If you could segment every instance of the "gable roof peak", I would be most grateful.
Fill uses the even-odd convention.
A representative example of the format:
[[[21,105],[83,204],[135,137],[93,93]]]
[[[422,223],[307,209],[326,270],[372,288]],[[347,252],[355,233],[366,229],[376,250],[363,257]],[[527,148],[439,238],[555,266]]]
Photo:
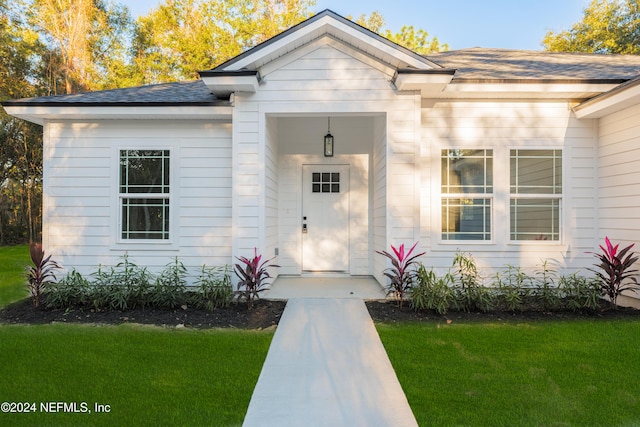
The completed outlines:
[[[346,18],[329,9],[326,9],[250,49],[206,72],[215,71],[234,71],[243,69],[258,70],[261,66],[298,48],[326,36],[330,36],[357,49],[362,50],[381,61],[398,68],[414,67],[420,69],[426,69],[439,68],[440,66],[429,59],[393,42],[378,34]]]

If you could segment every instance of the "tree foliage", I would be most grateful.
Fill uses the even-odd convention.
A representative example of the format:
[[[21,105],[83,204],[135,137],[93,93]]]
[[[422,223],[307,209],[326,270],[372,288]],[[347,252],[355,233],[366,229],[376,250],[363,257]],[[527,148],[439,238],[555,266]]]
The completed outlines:
[[[448,44],[441,44],[437,37],[430,38],[428,32],[422,29],[417,29],[413,26],[405,25],[401,27],[400,31],[395,33],[388,29],[384,29],[385,23],[384,17],[378,12],[374,11],[368,17],[365,15],[360,15],[354,22],[372,31],[381,35],[395,43],[423,55],[435,52],[449,50]],[[354,19],[348,16],[348,19]]]
[[[121,85],[121,79],[125,77],[129,52],[126,43],[133,31],[133,22],[126,7],[98,0],[33,0],[28,11],[30,24],[38,32],[49,49],[48,56],[43,60],[48,64],[50,92],[54,94],[111,88]]]
[[[615,53],[620,54],[640,54],[640,0],[592,0],[588,7],[584,8],[584,15],[581,21],[573,25],[571,29],[555,33],[551,31],[547,33],[542,42],[546,50],[562,52],[579,52],[605,54]]]
[[[196,78],[198,71],[209,69],[272,37],[307,18],[312,14],[308,9],[316,3],[312,0],[230,0],[220,1],[192,0],[167,0],[149,14],[139,19],[134,44],[136,70],[146,83],[152,83]]]

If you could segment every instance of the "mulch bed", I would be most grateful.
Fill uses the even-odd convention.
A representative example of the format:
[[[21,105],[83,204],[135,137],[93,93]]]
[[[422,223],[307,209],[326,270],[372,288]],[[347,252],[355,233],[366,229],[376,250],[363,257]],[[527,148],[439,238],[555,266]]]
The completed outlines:
[[[248,310],[245,303],[233,303],[227,308],[210,311],[187,307],[172,309],[141,308],[124,311],[98,311],[88,307],[74,307],[67,309],[34,309],[29,299],[23,299],[0,310],[0,323],[13,324],[31,324],[74,323],[115,325],[120,324],[146,324],[178,328],[219,328],[264,329],[276,327],[281,317],[287,302],[281,301],[257,300],[252,310]],[[640,320],[640,310],[625,308],[611,310],[607,306],[596,312],[556,312],[552,313],[536,312],[513,313],[507,312],[478,313],[452,312],[445,315],[439,315],[433,311],[415,312],[406,305],[400,309],[395,302],[381,302],[371,301],[366,303],[370,314],[375,322],[393,323],[410,321],[440,323],[484,321],[530,321],[589,318],[617,319],[628,318]]]
[[[247,310],[247,305],[242,303],[232,304],[227,308],[222,308],[209,311],[186,306],[174,309],[140,308],[124,311],[100,311],[87,307],[75,307],[67,309],[35,309],[29,298],[9,305],[0,311],[0,323],[19,324],[79,323],[116,325],[129,323],[146,324],[168,327],[189,328],[224,328],[265,329],[277,325],[287,302],[260,300],[256,301],[252,310]]]

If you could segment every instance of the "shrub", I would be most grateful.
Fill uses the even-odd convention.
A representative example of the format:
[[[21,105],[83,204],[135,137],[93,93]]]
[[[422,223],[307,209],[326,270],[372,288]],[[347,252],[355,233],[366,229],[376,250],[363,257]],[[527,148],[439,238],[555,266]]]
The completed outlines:
[[[187,292],[186,284],[187,270],[183,263],[176,257],[173,262],[168,264],[156,280],[154,284],[150,289],[150,301],[153,306],[167,308],[175,308],[184,304],[187,302],[186,292]]]
[[[608,237],[605,237],[605,242],[606,248],[600,245],[602,253],[594,255],[600,262],[594,266],[598,269],[591,269],[599,280],[601,289],[604,295],[608,296],[612,306],[617,307],[617,297],[625,290],[635,289],[637,285],[637,280],[635,276],[638,270],[631,268],[638,259],[634,252],[630,252],[634,245],[632,244],[618,251],[618,245],[613,246]]]
[[[54,260],[51,260],[51,255],[45,258],[45,253],[41,244],[35,243],[30,244],[30,256],[34,265],[27,268],[27,276],[29,289],[33,304],[37,309],[40,305],[40,296],[45,286],[55,281],[56,277],[54,271],[61,268]]]
[[[235,265],[234,272],[239,279],[237,295],[246,300],[249,309],[252,308],[254,298],[259,298],[259,293],[267,289],[267,284],[266,280],[271,277],[267,269],[270,267],[278,268],[280,266],[273,264],[269,264],[274,258],[261,262],[263,256],[257,254],[257,248],[254,248],[254,257],[250,259],[245,257],[235,257],[241,262]]]
[[[457,290],[457,298],[460,308],[466,311],[477,310],[485,312],[491,311],[493,307],[493,296],[491,290],[482,284],[482,279],[478,271],[476,263],[471,255],[458,251],[454,257],[453,264],[455,271],[454,276],[458,285]]]
[[[547,260],[544,260],[540,269],[536,271],[534,278],[535,280],[535,284],[533,290],[533,296],[543,311],[553,311],[559,309],[561,300],[559,294],[559,290],[555,283],[555,278],[558,276],[554,269],[549,268]]]
[[[410,291],[416,275],[415,266],[417,264],[416,259],[426,253],[424,252],[411,256],[418,243],[417,241],[405,254],[404,243],[397,249],[391,244],[392,254],[386,251],[375,251],[391,260],[392,267],[386,269],[384,275],[391,280],[387,288],[387,294],[394,293],[398,300],[399,306],[402,307],[405,298],[405,294]]]
[[[444,276],[440,277],[432,270],[427,270],[425,266],[421,264],[417,270],[416,282],[411,290],[410,302],[411,308],[417,311],[424,310],[434,310],[439,314],[446,314],[451,306],[456,306],[456,295],[453,287],[455,278],[448,272]]]
[[[209,267],[203,266],[200,274],[196,282],[199,287],[199,292],[195,294],[194,302],[197,307],[206,309],[211,311],[217,308],[221,308],[228,307],[232,298],[233,292],[229,270],[229,265],[221,267]]]
[[[88,280],[83,277],[80,273],[74,269],[58,282],[48,284],[45,289],[45,304],[47,308],[62,308],[86,303],[90,288],[90,284]]]
[[[575,274],[560,277],[558,284],[559,289],[562,296],[562,300],[564,304],[564,308],[572,311],[587,310],[595,310],[599,308],[601,298],[600,285],[597,279],[593,278],[588,278]]]
[[[531,282],[531,277],[524,273],[521,268],[508,265],[501,273],[497,273],[495,282],[496,290],[496,306],[505,311],[523,311],[529,299]]]

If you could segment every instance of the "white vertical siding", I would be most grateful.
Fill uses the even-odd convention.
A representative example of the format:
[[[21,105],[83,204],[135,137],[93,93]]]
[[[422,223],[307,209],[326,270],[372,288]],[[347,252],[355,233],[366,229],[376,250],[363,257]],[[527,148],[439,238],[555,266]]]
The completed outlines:
[[[591,265],[591,256],[585,252],[592,251],[597,228],[596,213],[596,152],[597,136],[593,120],[576,120],[566,103],[524,101],[520,102],[506,101],[502,102],[471,101],[467,102],[438,102],[432,107],[422,109],[422,131],[423,143],[421,160],[422,182],[422,209],[421,240],[428,244],[428,252],[424,260],[428,264],[441,268],[450,268],[454,252],[459,249],[472,254],[481,266],[491,269],[500,269],[508,263],[534,269],[545,258],[560,268],[577,269]],[[440,242],[440,153],[443,148],[493,148],[494,160],[493,241],[473,244],[466,242]],[[551,148],[563,150],[562,238],[560,242],[510,242],[509,237],[509,150],[513,148]]]
[[[599,126],[599,133],[600,137],[598,170],[599,174],[599,185],[598,187],[600,228],[599,239],[601,243],[607,235],[612,241],[621,242],[623,247],[631,243],[640,244],[640,120],[640,105],[616,113],[601,119]]]
[[[45,152],[44,215],[43,236],[47,250],[67,268],[75,268],[86,274],[99,265],[115,265],[121,256],[128,253],[133,262],[154,270],[162,269],[176,255],[189,267],[221,265],[231,263],[231,126],[227,123],[208,123],[200,121],[100,121],[88,123],[50,122],[45,125]],[[118,243],[118,179],[119,149],[136,148],[151,148],[171,149],[172,175],[171,224],[172,242],[142,245]]]

